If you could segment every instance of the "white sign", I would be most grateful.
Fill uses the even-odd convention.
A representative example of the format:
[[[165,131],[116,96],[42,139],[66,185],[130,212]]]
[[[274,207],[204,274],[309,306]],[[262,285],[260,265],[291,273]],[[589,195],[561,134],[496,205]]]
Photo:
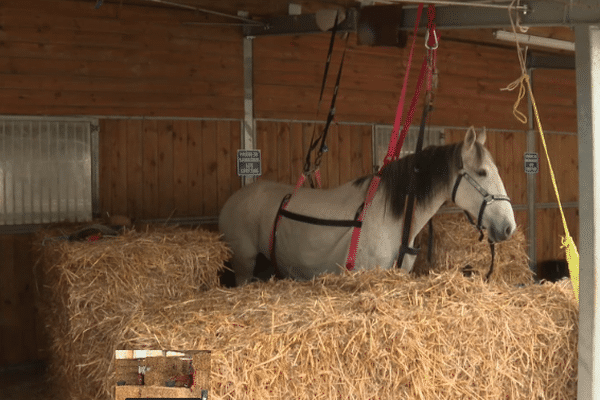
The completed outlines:
[[[238,176],[259,176],[262,174],[261,163],[261,150],[237,150],[237,172]]]
[[[539,157],[538,153],[532,152],[526,152],[524,155],[524,168],[526,173],[529,174],[535,174],[539,172]]]

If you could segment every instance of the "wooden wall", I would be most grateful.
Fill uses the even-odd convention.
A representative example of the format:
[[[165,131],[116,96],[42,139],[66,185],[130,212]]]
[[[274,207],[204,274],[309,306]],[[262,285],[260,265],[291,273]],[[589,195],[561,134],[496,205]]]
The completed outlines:
[[[0,3],[0,105],[0,114],[49,115],[149,115],[191,117],[224,117],[241,118],[243,111],[243,83],[242,39],[241,29],[185,25],[181,22],[201,20],[192,13],[166,8],[129,6],[106,2],[96,11],[94,1],[19,0]]]
[[[240,146],[240,121],[133,120],[103,120],[100,129],[100,205],[102,214],[125,215],[137,219],[150,219],[154,218],[216,216],[227,198],[241,186],[236,169],[236,151]]]
[[[44,347],[40,323],[36,316],[34,301],[36,293],[34,270],[33,266],[35,262],[31,249],[32,234],[25,235],[0,235],[0,269],[1,273],[0,286],[0,366],[38,359],[42,353],[37,350]]]
[[[499,90],[521,76],[515,50],[453,41],[443,41],[443,31],[438,54],[439,86],[431,119],[432,125],[447,126],[485,126],[496,129],[528,129],[511,115],[517,93]],[[254,40],[255,65],[254,69],[255,113],[257,118],[278,118],[296,120],[314,120],[317,111],[318,99],[329,41],[329,34],[297,37],[259,37]],[[408,49],[382,47],[374,48],[357,45],[355,35],[351,34],[338,96],[336,117],[338,121],[393,123],[408,56]],[[536,71],[536,91],[539,86],[538,102],[544,105],[545,128],[549,130],[575,131],[575,83],[573,71],[545,73]],[[317,119],[322,120],[326,117],[344,45],[343,40],[338,39],[335,46],[324,100]],[[423,39],[419,38],[417,42],[407,97],[412,96],[424,54]],[[526,99],[519,109],[526,113]]]
[[[303,169],[305,158],[313,132],[317,135],[323,130],[324,124],[257,121],[257,132],[258,148],[262,148],[263,170],[262,179],[274,180],[295,185]],[[367,125],[340,125],[331,125],[327,140],[328,152],[324,154],[320,168],[321,172],[323,188],[335,187],[350,180],[373,172],[371,126]]]

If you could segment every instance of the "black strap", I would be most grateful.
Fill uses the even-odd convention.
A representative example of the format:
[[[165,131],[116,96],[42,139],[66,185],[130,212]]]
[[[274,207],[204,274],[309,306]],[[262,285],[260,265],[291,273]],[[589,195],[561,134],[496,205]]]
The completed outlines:
[[[330,126],[335,116],[336,111],[335,106],[343,69],[349,36],[348,34],[345,44],[337,76],[333,94],[325,126],[321,135],[317,138],[311,141],[305,160],[304,171],[305,173],[309,173],[311,164],[310,159],[311,153],[319,146],[315,160],[315,168],[319,167],[323,153],[329,151],[326,145],[326,141]],[[312,177],[309,181],[311,187],[315,187]],[[328,54],[328,62],[326,65],[326,71],[328,70],[330,54]],[[322,85],[324,89],[325,76]]]
[[[279,220],[282,212],[290,199],[292,195],[291,193],[285,196],[282,200],[278,209],[273,226],[272,236],[273,240],[271,250],[271,255],[270,253],[272,267],[274,268],[276,278],[282,278],[282,276],[277,265],[276,254],[277,229]]]
[[[326,83],[330,64],[333,51],[336,33],[337,33],[339,12],[337,12],[333,28],[332,29],[332,33],[329,45],[328,53],[324,71],[324,75],[322,81],[319,99],[319,106],[322,99]]]
[[[336,110],[335,105],[339,88],[347,47],[349,34],[346,39],[346,42],[337,76],[331,103],[325,127],[323,133],[321,137],[321,143],[317,157],[319,158],[322,154],[328,150],[325,144],[326,139],[330,125],[334,118]]]
[[[491,241],[489,241],[490,248],[491,254],[491,263],[490,268],[487,274],[486,275],[485,280],[488,281],[493,271],[494,266],[495,250],[495,243]]]
[[[417,143],[415,151],[413,171],[410,176],[408,190],[408,198],[406,204],[404,215],[403,232],[401,246],[399,251],[397,264],[398,268],[401,268],[406,254],[416,255],[419,250],[408,246],[412,224],[412,220],[414,211],[415,193],[415,187],[417,179],[417,175],[420,171],[420,167],[418,164],[418,156],[421,151],[423,146],[425,126],[426,126],[428,114],[431,108],[431,103],[426,99],[423,111]]]
[[[281,202],[275,217],[275,219],[272,230],[272,238],[273,238],[270,257],[271,257],[271,263],[274,269],[276,278],[283,278],[279,270],[276,258],[276,253],[277,231],[279,221],[282,216],[296,221],[317,225],[339,227],[353,227],[362,228],[362,221],[358,220],[364,206],[364,201],[359,207],[355,214],[354,220],[332,220],[313,217],[303,215],[288,211],[285,208],[293,195],[290,193],[285,195]]]
[[[433,219],[430,219],[428,225],[428,244],[427,259],[429,264],[432,264],[433,254],[434,240]]]
[[[354,220],[336,220],[324,219],[302,215],[286,210],[280,210],[280,215],[296,221],[317,225],[336,227],[362,227],[362,221]]]

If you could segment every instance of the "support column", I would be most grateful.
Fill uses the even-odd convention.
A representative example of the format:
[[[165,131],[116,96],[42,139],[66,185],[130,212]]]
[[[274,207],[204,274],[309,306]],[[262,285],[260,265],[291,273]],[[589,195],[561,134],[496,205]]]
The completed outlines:
[[[580,268],[578,366],[578,400],[600,399],[600,364],[600,303],[598,293],[599,285],[596,272],[600,264],[600,80],[600,30],[598,26],[576,26],[576,67],[578,122],[579,180],[579,219],[580,233],[579,238]]]
[[[253,37],[246,36],[243,38],[244,84],[244,116],[242,133],[241,138],[241,148],[245,150],[251,149],[255,149],[256,143],[256,139],[255,124],[253,108]],[[242,186],[252,183],[256,179],[253,177],[242,177]]]
[[[530,261],[530,269],[536,274],[538,274],[537,267],[537,254],[536,215],[536,210],[535,206],[536,202],[536,174],[527,173],[527,205],[528,229],[527,233],[529,246],[528,250],[528,254]],[[527,152],[537,152],[536,147],[536,132],[534,128],[534,120],[533,105],[529,96],[528,97],[528,120],[529,128],[527,132],[526,149]],[[528,74],[530,78],[531,87],[534,88],[533,75],[533,68],[528,68]]]

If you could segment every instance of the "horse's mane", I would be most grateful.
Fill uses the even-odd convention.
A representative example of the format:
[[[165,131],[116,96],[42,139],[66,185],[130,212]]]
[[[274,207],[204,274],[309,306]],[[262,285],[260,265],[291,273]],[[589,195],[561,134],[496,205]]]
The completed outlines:
[[[419,170],[415,183],[415,197],[417,205],[422,204],[432,198],[442,190],[447,190],[447,186],[451,184],[449,181],[452,173],[462,167],[462,160],[461,156],[462,142],[441,146],[430,146],[422,150],[418,155],[411,154],[388,164],[381,172],[381,189],[385,191],[386,200],[386,208],[390,206],[393,217],[400,218],[403,214],[410,181],[410,177],[416,160]],[[360,186],[374,175],[369,175],[354,180],[353,185]],[[483,150],[477,142],[477,159],[481,160]]]

